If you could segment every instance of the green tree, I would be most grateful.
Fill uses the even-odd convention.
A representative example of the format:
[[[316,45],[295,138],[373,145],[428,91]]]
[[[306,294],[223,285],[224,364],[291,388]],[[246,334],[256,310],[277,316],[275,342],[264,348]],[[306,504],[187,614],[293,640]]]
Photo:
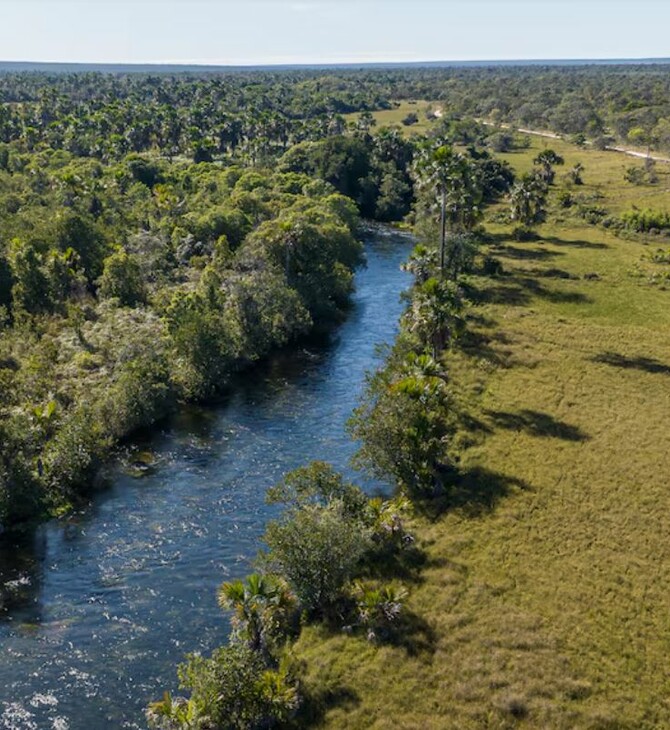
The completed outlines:
[[[105,259],[103,273],[99,280],[99,295],[105,299],[116,298],[122,306],[133,307],[147,302],[147,292],[140,265],[136,257],[123,251],[118,251]]]
[[[14,309],[19,308],[29,313],[34,314],[50,311],[53,306],[51,295],[49,280],[44,270],[42,258],[33,244],[23,244],[15,241],[13,252],[12,267],[13,279],[12,296]]]
[[[564,164],[564,159],[551,149],[545,149],[537,155],[537,156],[534,160],[534,164],[540,167],[539,173],[540,177],[546,185],[550,185],[553,183],[555,176],[554,166]]]
[[[513,188],[510,194],[511,218],[525,228],[529,228],[543,221],[546,214],[545,203],[546,205],[547,189],[543,180],[532,174],[523,177]]]
[[[335,498],[325,506],[309,504],[290,510],[281,518],[268,526],[264,539],[269,549],[266,560],[272,570],[286,578],[304,610],[313,615],[321,615],[332,610],[343,597],[347,583],[352,579],[364,555],[371,545],[371,531],[360,521],[351,519],[343,501]]]
[[[437,202],[439,210],[440,250],[440,271],[445,276],[447,269],[447,241],[448,233],[459,234],[470,231],[481,216],[482,190],[474,163],[463,154],[446,145],[437,146],[430,144],[422,149],[416,161],[415,168],[419,190],[425,195],[424,210],[430,212]]]
[[[361,444],[355,462],[377,477],[396,484],[411,497],[433,497],[442,487],[441,475],[445,466],[450,464],[449,446],[455,430],[455,423],[451,413],[451,399],[444,371],[430,356],[411,353],[404,359],[390,363],[370,380],[362,404],[355,412],[350,424],[352,434]]]
[[[72,249],[78,256],[85,274],[90,285],[102,275],[103,263],[109,251],[109,247],[103,233],[93,219],[76,213],[68,213],[55,224],[55,243],[62,252]]]
[[[417,287],[412,297],[411,304],[405,316],[408,331],[417,335],[422,349],[429,349],[436,361],[445,349],[450,346],[464,329],[464,301],[461,290],[454,281],[431,278]]]
[[[224,610],[233,610],[233,633],[236,638],[245,642],[252,651],[260,653],[269,660],[276,646],[286,635],[290,619],[295,606],[295,601],[285,583],[276,577],[271,575],[251,574],[244,581],[240,580],[224,583],[219,590],[219,603]]]
[[[212,652],[211,659],[192,654],[179,669],[181,687],[191,692],[189,700],[173,700],[168,693],[162,701],[152,703],[147,710],[147,717],[150,727],[160,730],[189,730],[193,728],[210,728],[218,730],[260,730],[288,720],[299,705],[298,689],[286,662],[275,669],[269,669],[260,655],[243,644],[235,643]]]

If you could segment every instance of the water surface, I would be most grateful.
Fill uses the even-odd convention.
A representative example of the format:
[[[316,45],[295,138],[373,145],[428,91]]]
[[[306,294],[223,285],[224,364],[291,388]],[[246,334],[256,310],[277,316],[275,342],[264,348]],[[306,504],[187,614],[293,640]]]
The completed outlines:
[[[225,641],[229,627],[216,602],[216,590],[221,581],[246,574],[267,521],[277,512],[263,502],[266,490],[286,472],[314,459],[326,460],[360,482],[348,465],[356,447],[348,438],[344,426],[361,393],[366,372],[378,363],[378,345],[393,341],[402,307],[399,296],[409,281],[400,268],[412,245],[408,238],[381,229],[370,234],[366,246],[368,265],[356,274],[357,291],[348,318],[325,343],[282,354],[247,374],[227,402],[213,408],[186,408],[150,436],[130,445],[130,460],[141,461],[141,452],[150,452],[152,465],[140,477],[120,465],[110,470],[108,487],[95,497],[87,509],[67,519],[47,523],[21,545],[0,544],[0,582],[6,605],[0,607],[0,728],[28,730],[99,730],[143,727],[143,707],[167,688],[176,689],[175,667],[189,651],[207,653]],[[383,486],[364,482],[369,491]]]

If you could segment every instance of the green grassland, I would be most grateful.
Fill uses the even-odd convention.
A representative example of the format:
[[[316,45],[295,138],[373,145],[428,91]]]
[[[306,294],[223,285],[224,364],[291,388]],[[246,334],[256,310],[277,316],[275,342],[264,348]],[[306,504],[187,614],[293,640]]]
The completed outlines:
[[[406,100],[397,102],[393,109],[377,111],[372,114],[378,128],[396,126],[401,127],[405,136],[422,135],[426,133],[437,120],[426,118],[426,110],[438,111],[443,108],[442,103],[423,100]],[[403,125],[402,121],[411,113],[415,113],[418,118],[418,123],[408,126]],[[346,120],[354,123],[361,117],[359,113],[343,115]]]
[[[470,285],[470,328],[459,350],[449,355],[453,384],[464,427],[461,435],[463,483],[456,486],[447,511],[417,517],[413,527],[424,556],[405,568],[404,580],[410,588],[404,641],[378,647],[361,638],[314,627],[305,630],[297,646],[297,656],[306,660],[306,688],[319,687],[317,724],[329,728],[670,728],[670,601],[670,427],[670,290],[650,282],[646,274],[665,265],[647,263],[647,253],[670,241],[656,238],[627,240],[553,205],[549,222],[540,227],[541,240],[523,244],[510,239],[510,225],[487,223],[495,239],[490,252],[503,263],[505,274],[493,277],[474,276]],[[616,215],[636,206],[670,210],[670,168],[659,167],[660,183],[640,188],[623,181],[623,168],[636,163],[620,154],[582,150],[562,142],[534,139],[532,149],[503,156],[521,173],[530,168],[536,152],[548,145],[566,158],[566,169],[579,160],[585,165],[585,185],[574,189]],[[646,275],[630,275],[640,265]]]

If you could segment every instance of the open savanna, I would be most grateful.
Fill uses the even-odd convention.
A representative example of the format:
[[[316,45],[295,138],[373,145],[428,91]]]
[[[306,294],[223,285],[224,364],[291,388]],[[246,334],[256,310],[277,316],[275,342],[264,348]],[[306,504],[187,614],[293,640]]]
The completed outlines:
[[[427,118],[426,113],[429,110],[440,112],[443,105],[439,102],[431,102],[424,100],[406,100],[395,102],[394,108],[372,112],[377,128],[397,126],[401,127],[406,137],[425,134],[437,120]],[[418,122],[412,125],[406,126],[401,123],[411,112],[418,116]],[[351,122],[357,122],[361,115],[357,113],[344,115],[345,119]]]
[[[306,663],[305,687],[314,691],[314,723],[327,728],[561,728],[670,728],[670,425],[670,291],[649,282],[647,275],[664,266],[647,262],[647,253],[670,241],[657,238],[626,240],[553,204],[549,221],[539,228],[540,240],[521,244],[510,237],[511,225],[486,224],[494,239],[489,252],[503,263],[504,275],[470,277],[471,307],[469,332],[457,350],[447,356],[463,430],[459,437],[461,474],[444,509],[416,516],[413,527],[422,555],[398,573],[410,590],[403,636],[391,645],[371,645],[365,638],[314,627],[304,631],[296,652]],[[623,168],[636,163],[617,153],[580,150],[565,143],[535,139],[531,150],[504,155],[518,171],[528,170],[537,151],[549,145],[566,158],[566,168],[581,160],[586,185],[573,189],[615,215],[636,206],[670,209],[670,174],[662,166],[659,185],[639,188],[624,181]],[[560,167],[552,199],[562,184]],[[631,275],[640,266],[644,276]]]

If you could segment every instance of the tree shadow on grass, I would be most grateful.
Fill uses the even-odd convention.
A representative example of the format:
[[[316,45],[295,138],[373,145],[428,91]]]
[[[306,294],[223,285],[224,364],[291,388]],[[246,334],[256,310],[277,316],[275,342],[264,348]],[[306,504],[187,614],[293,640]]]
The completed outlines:
[[[553,267],[545,269],[535,268],[526,269],[525,272],[535,277],[570,280],[578,280],[579,277],[565,270]]]
[[[670,374],[670,366],[667,365],[655,359],[638,356],[639,357],[629,357],[611,352],[606,352],[592,358],[593,361],[625,369],[634,369],[649,373]]]
[[[432,626],[422,617],[411,611],[404,606],[400,616],[384,636],[379,637],[379,643],[403,649],[409,656],[429,658],[433,656],[436,650],[437,636]]]
[[[467,329],[460,339],[458,344],[460,349],[467,355],[471,357],[483,358],[501,367],[508,367],[512,351],[503,349],[495,345],[504,345],[509,344],[509,339],[501,332],[495,332],[491,334],[479,330]]]
[[[390,550],[378,550],[366,564],[364,573],[362,577],[383,580],[390,580],[397,579],[407,583],[422,583],[422,572],[428,563],[428,557],[426,552],[415,544],[398,549]]]
[[[510,306],[525,306],[530,304],[532,295],[556,303],[567,303],[582,304],[591,303],[592,299],[581,292],[563,291],[548,288],[534,278],[520,274],[505,276],[505,282],[480,288],[470,285],[464,288],[466,297],[477,304],[500,304]],[[547,270],[556,274],[553,278],[571,278],[569,274],[560,270]],[[567,276],[561,276],[556,273],[567,274]]]
[[[338,708],[351,711],[360,705],[360,697],[351,687],[345,686],[319,688],[311,687],[307,688],[303,686],[301,690],[302,698],[302,703],[296,717],[284,726],[288,728],[301,728],[321,725],[324,721],[328,712],[333,709]]]
[[[486,411],[487,416],[491,419],[494,425],[509,430],[522,431],[535,436],[557,438],[568,441],[579,442],[587,441],[590,437],[577,427],[558,420],[549,414],[531,410],[525,409],[515,413],[496,411]]]
[[[547,288],[535,279],[523,276],[516,276],[511,280],[516,284],[536,296],[545,299],[554,303],[563,303],[584,304],[591,303],[592,299],[580,292],[568,292],[557,290]]]
[[[524,306],[530,303],[529,293],[519,286],[513,283],[512,285],[502,284],[498,284],[482,288],[478,288],[471,285],[464,287],[466,297],[477,304],[504,304],[510,306]]]
[[[469,517],[479,517],[492,511],[500,500],[515,490],[531,490],[530,485],[518,478],[491,471],[482,467],[474,467],[466,469],[444,465],[441,470],[440,477],[441,485],[440,494],[430,498],[415,500],[415,510],[424,517],[434,521],[451,511],[459,511]]]
[[[566,255],[560,251],[554,251],[542,248],[526,248],[506,245],[496,247],[496,254],[519,260],[527,260],[546,261],[556,257]]]
[[[558,246],[562,246],[586,249],[605,249],[609,248],[609,245],[601,242],[595,242],[577,239],[578,240],[571,240],[561,239],[552,235],[551,237],[544,237],[542,241]]]

